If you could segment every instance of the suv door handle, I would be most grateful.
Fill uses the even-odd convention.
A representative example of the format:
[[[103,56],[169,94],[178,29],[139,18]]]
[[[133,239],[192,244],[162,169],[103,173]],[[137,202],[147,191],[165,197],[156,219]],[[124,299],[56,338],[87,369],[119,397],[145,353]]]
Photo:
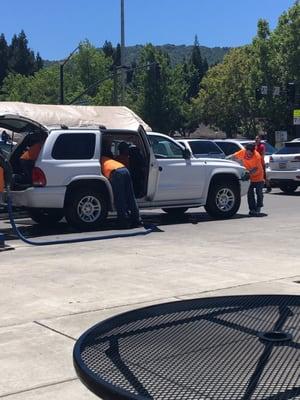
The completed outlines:
[[[163,169],[160,165],[158,169],[160,171],[162,171]]]

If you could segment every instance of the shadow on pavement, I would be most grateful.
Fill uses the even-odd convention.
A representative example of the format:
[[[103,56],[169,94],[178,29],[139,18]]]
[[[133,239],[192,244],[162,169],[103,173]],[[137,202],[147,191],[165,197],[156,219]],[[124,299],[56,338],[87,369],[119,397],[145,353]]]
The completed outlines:
[[[27,216],[21,214],[16,216],[15,220],[19,230],[27,238],[33,238],[51,236],[58,236],[66,234],[82,235],[86,236],[90,234],[95,235],[96,232],[119,231],[116,219],[108,219],[106,223],[101,230],[82,232],[75,229],[63,221],[52,226],[45,227],[35,223]],[[159,227],[170,225],[195,224],[216,221],[205,212],[188,212],[178,217],[171,216],[162,212],[152,212],[141,213],[144,224],[147,225],[155,225]],[[5,236],[6,241],[18,239],[17,237],[13,232],[9,221],[6,214],[2,214],[1,217],[2,222],[0,230]],[[231,219],[237,219],[248,218],[248,215],[237,214]]]

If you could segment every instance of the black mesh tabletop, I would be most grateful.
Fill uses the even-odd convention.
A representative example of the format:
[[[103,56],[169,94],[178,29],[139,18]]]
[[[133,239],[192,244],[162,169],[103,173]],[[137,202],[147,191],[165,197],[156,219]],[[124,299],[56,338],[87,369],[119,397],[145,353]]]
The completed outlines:
[[[121,314],[100,323],[90,329],[79,338],[74,347],[73,358],[76,371],[83,383],[98,396],[104,399],[207,400],[244,400],[248,399],[273,400],[300,399],[300,296],[268,295],[254,295],[195,299],[162,304],[136,310]]]

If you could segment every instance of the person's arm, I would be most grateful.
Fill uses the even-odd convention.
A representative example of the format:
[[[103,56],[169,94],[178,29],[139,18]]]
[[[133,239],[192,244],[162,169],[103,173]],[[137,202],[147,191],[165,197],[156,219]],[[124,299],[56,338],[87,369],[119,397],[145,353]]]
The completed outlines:
[[[240,164],[241,165],[243,165],[243,162],[240,156],[240,151],[239,151],[237,152],[236,152],[230,155],[226,156],[226,159],[228,159],[236,162]]]
[[[232,155],[227,155],[225,158],[227,159],[236,161],[237,159],[235,155],[236,154],[230,154]]]

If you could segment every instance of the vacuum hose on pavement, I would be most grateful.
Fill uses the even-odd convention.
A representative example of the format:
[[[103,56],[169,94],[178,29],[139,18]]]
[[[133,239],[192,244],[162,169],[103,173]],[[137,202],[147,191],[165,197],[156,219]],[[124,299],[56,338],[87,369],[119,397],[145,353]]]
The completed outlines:
[[[55,245],[62,244],[77,243],[100,240],[113,239],[115,238],[130,237],[145,235],[155,231],[159,231],[155,225],[151,224],[147,225],[143,225],[144,229],[140,231],[126,232],[120,232],[112,234],[101,236],[91,236],[82,238],[64,239],[48,241],[34,241],[25,237],[20,231],[16,225],[14,218],[13,211],[12,201],[10,191],[12,180],[12,176],[13,178],[11,167],[8,161],[0,154],[0,191],[2,186],[2,193],[5,188],[6,194],[6,199],[9,219],[14,233],[19,239],[28,244],[38,246]]]

